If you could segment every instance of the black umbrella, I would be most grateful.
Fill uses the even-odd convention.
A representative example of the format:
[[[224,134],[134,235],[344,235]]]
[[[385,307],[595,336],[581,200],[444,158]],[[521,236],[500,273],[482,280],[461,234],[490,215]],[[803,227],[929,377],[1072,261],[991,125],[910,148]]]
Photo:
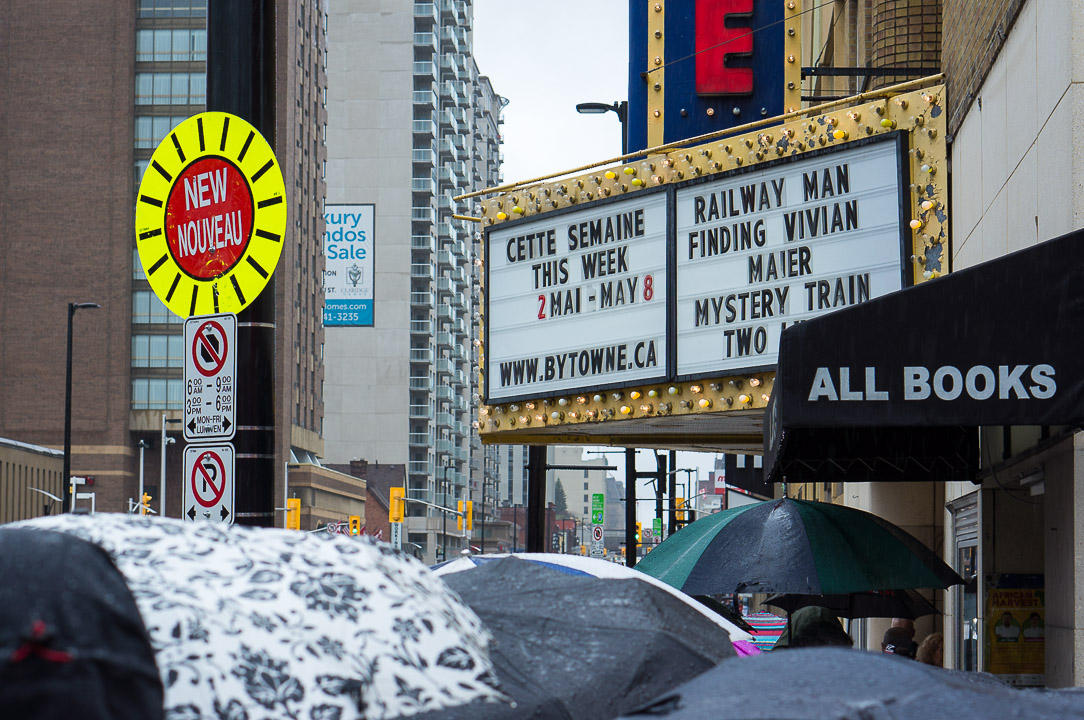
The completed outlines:
[[[841,618],[885,617],[914,618],[939,612],[935,606],[914,590],[885,590],[832,595],[776,594],[765,600],[764,604],[777,607],[789,613],[806,606],[819,606],[828,608]]]
[[[790,720],[837,720],[951,717],[956,720],[1003,718],[1056,719],[1084,719],[1084,700],[1078,695],[1050,691],[1014,689],[985,674],[945,670],[900,657],[839,648],[809,648],[774,652],[724,663],[624,716],[630,718],[741,720],[785,719]]]
[[[0,570],[4,579],[0,586],[0,702],[5,718],[76,718],[93,720],[163,718],[163,689],[146,629],[125,580],[102,549],[82,540],[50,530],[0,527]]]
[[[573,575],[514,558],[506,558],[442,578],[477,613],[494,638],[490,651],[501,689],[517,702],[514,709],[492,704],[469,706],[441,714],[441,718],[610,718],[635,707],[735,654],[726,631],[666,592],[646,582]]]

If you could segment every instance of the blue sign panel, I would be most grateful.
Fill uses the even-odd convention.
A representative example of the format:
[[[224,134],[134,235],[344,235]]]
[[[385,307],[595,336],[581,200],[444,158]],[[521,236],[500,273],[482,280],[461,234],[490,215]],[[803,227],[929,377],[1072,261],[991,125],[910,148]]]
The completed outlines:
[[[678,141],[783,113],[784,90],[783,25],[783,0],[670,0],[666,1],[663,39],[665,56],[660,67],[648,55],[648,21],[655,4],[644,0],[630,0],[630,56],[628,125],[630,153],[647,147],[647,98],[657,80],[664,96],[664,143]]]
[[[344,204],[340,205],[326,205],[324,214],[325,226],[324,242],[325,266],[323,282],[325,298],[323,317],[324,326],[373,326],[374,280],[373,250],[375,227],[375,207],[371,204]]]

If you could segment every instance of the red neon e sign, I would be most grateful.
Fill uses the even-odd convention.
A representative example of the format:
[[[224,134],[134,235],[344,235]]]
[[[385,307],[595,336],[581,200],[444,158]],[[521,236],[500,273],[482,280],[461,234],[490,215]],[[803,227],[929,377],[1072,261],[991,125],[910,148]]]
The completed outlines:
[[[696,62],[695,88],[698,95],[734,95],[751,94],[753,90],[753,68],[727,67],[726,60],[727,55],[742,56],[751,56],[753,51],[753,38],[750,27],[726,27],[727,18],[752,18],[754,0],[695,0],[695,40]]]

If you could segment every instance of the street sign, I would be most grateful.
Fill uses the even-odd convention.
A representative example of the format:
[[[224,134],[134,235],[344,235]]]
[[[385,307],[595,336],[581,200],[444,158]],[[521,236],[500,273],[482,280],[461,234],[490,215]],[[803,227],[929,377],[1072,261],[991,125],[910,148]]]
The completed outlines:
[[[189,317],[184,325],[184,408],[183,427],[185,441],[231,440],[235,436],[236,380],[236,316],[229,314]]]
[[[600,558],[604,556],[604,527],[600,524],[594,524],[592,530],[590,556]]]
[[[241,311],[261,293],[278,263],[286,230],[287,206],[283,175],[270,145],[254,127],[240,117],[219,112],[205,112],[184,120],[156,147],[141,181],[136,203],[135,233],[138,254],[150,288],[172,312],[183,318],[198,314]]]
[[[227,443],[219,445],[187,445],[184,451],[184,517],[194,521],[198,519],[228,524],[234,523],[234,506],[235,486],[234,463],[235,456],[233,446]]]
[[[652,529],[654,537],[661,539],[663,534],[662,529],[662,519],[657,517],[653,518],[652,525]]]
[[[593,525],[604,525],[604,494],[600,493],[592,493],[591,508],[591,521]]]
[[[402,522],[390,522],[390,541],[393,547],[400,550],[402,546]]]

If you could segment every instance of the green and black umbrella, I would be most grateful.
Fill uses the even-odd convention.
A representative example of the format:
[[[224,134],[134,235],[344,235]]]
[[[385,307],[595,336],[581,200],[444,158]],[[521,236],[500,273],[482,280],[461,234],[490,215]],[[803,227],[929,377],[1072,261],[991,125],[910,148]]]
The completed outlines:
[[[833,595],[876,590],[916,588],[946,588],[963,580],[926,546],[900,528],[873,514],[839,505],[785,498],[738,507],[702,518],[672,535],[647,555],[635,568],[690,594],[753,592]]]

